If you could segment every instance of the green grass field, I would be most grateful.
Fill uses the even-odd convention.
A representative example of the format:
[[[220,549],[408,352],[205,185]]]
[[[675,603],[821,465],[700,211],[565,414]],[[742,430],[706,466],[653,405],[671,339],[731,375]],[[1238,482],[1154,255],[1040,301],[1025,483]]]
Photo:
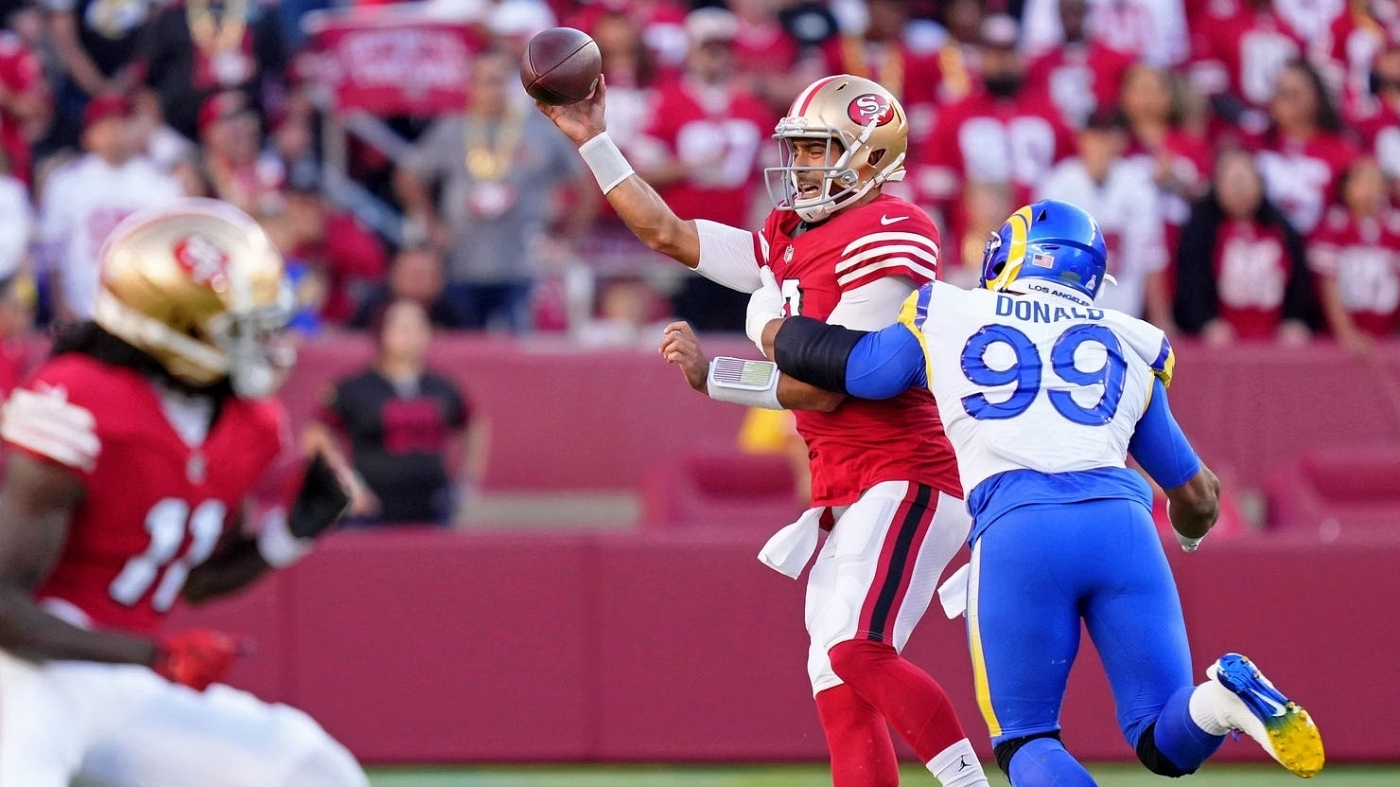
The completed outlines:
[[[435,769],[382,769],[371,772],[372,787],[830,787],[828,772],[819,766],[594,767],[560,767],[548,766]],[[1303,781],[1276,766],[1208,765],[1198,773],[1179,781],[1160,778],[1135,765],[1103,765],[1090,768],[1102,787],[1269,787],[1278,786],[1313,787],[1395,787],[1400,784],[1400,766],[1330,766],[1314,779]],[[912,787],[938,785],[924,769],[909,765],[903,772],[903,783]],[[992,787],[1007,787],[1007,782],[993,764],[987,764]]]

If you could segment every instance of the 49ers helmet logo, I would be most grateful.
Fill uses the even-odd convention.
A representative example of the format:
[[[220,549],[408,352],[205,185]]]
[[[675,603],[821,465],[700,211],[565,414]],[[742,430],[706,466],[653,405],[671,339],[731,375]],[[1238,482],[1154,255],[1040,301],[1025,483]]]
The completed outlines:
[[[177,262],[196,284],[217,289],[226,283],[229,260],[227,253],[206,235],[194,234],[181,239],[174,247],[174,256]]]
[[[862,127],[867,126],[874,120],[878,126],[882,126],[890,122],[894,117],[894,111],[891,102],[885,97],[871,93],[859,95],[848,104],[848,116],[851,121]]]

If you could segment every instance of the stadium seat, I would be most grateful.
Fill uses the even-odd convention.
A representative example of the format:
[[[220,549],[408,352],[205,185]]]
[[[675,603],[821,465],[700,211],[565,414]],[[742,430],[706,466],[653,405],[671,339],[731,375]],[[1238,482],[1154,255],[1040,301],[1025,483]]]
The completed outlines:
[[[1400,537],[1400,447],[1392,445],[1340,446],[1314,449],[1301,454],[1292,462],[1268,476],[1264,485],[1268,506],[1267,520],[1270,528],[1278,531],[1310,535],[1325,541],[1386,536]]]
[[[795,478],[789,458],[776,454],[748,455],[728,446],[696,449],[681,455],[679,459],[659,464],[644,479],[642,489],[644,526],[665,528],[690,527],[750,528],[772,531],[795,520],[805,507],[797,498]]]

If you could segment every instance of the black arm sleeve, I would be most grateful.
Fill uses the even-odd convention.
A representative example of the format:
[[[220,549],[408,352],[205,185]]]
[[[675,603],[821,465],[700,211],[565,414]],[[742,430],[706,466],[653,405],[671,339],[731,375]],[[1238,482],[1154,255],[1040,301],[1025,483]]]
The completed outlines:
[[[780,370],[796,379],[826,390],[846,394],[846,369],[848,360],[855,346],[867,332],[853,330],[840,326],[827,324],[815,319],[800,316],[786,319],[774,339],[774,357]]]

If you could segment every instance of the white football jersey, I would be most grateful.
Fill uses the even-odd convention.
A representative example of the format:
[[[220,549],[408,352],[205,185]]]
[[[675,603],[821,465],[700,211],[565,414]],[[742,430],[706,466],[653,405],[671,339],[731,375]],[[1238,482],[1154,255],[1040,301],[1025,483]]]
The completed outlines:
[[[929,384],[958,459],[962,485],[969,493],[987,478],[1003,472],[1026,469],[1047,474],[1124,467],[1129,441],[1148,404],[1155,376],[1169,382],[1175,358],[1163,331],[1120,312],[1075,303],[1061,296],[1033,291],[1024,295],[961,289],[940,281],[923,286],[906,304],[900,321],[911,328],[924,346]],[[1029,287],[1049,290],[1031,279]]]

